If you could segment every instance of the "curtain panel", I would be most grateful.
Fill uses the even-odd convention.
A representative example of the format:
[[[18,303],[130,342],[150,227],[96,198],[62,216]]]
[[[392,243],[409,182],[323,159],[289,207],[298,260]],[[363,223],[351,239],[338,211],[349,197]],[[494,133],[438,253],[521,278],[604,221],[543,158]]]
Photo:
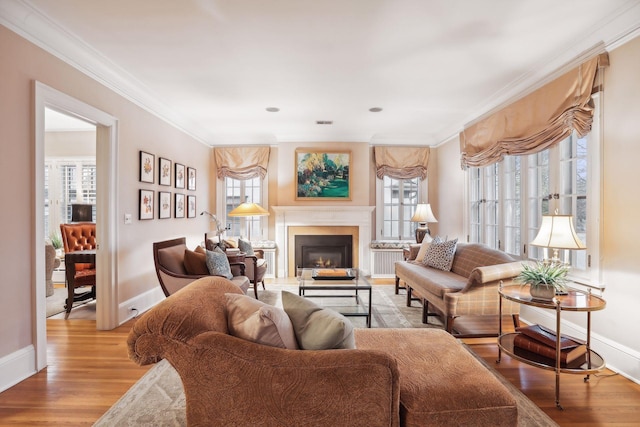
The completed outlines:
[[[381,179],[385,176],[396,179],[410,179],[418,177],[422,180],[426,179],[429,156],[430,151],[428,147],[408,147],[386,146],[374,146],[374,155],[376,167],[376,176]]]
[[[270,151],[270,147],[258,146],[242,146],[238,147],[215,147],[214,154],[218,179],[223,179],[227,177],[235,179],[244,180],[259,177],[263,180],[266,175]]]
[[[600,88],[596,78],[599,68],[608,66],[608,55],[604,53],[584,63],[528,95],[486,118],[464,129],[460,134],[461,163],[463,167],[480,167],[501,161],[504,155],[522,155],[536,153],[554,145],[571,135],[574,129],[581,138],[591,130],[594,110],[591,95]]]

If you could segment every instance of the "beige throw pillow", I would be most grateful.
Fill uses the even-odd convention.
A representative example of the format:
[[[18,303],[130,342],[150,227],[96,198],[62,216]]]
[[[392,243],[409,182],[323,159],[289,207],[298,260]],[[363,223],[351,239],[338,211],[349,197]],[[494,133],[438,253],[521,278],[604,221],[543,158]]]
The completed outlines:
[[[280,308],[266,304],[247,295],[233,294],[226,294],[228,327],[231,335],[250,341],[269,346],[290,349],[298,349],[294,331],[291,321],[285,311]]]
[[[423,262],[424,258],[425,255],[429,246],[433,240],[429,234],[426,234],[422,242],[421,246],[415,259],[415,261],[419,262]]]
[[[282,303],[285,311],[291,319],[299,347],[305,350],[346,349],[355,349],[355,340],[352,323],[345,316],[333,310],[320,307],[308,299],[282,290]]]

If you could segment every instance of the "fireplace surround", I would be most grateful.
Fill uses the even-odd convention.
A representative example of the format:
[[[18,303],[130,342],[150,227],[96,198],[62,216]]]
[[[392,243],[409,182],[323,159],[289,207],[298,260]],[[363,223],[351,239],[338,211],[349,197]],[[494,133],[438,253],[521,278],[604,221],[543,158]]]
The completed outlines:
[[[370,247],[372,232],[372,214],[374,206],[310,206],[271,206],[275,214],[275,238],[278,250],[277,257],[277,277],[295,277],[295,260],[294,255],[296,234],[330,234],[334,235],[347,234],[353,236],[352,265],[349,267],[358,267],[363,275],[369,275],[371,271],[370,262],[371,254]]]

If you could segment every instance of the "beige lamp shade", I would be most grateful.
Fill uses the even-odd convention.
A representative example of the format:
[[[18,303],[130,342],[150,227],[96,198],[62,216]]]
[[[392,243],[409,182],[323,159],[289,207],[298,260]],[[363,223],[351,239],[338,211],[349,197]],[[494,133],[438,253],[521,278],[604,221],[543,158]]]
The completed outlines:
[[[429,223],[438,222],[434,215],[430,206],[430,204],[418,204],[415,212],[411,220],[413,222],[417,222],[422,224]]]
[[[568,215],[543,215],[541,225],[537,235],[530,244],[535,246],[558,249],[574,249],[578,250],[587,248],[576,234],[573,224],[572,216]]]
[[[269,212],[257,204],[256,203],[244,202],[228,213],[228,217],[241,217],[264,216],[268,216]]]

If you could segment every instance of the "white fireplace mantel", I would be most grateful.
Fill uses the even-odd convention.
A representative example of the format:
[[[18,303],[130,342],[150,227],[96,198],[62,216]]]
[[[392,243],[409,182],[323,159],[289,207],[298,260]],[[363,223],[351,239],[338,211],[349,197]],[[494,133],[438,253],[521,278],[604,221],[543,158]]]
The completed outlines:
[[[275,238],[278,249],[277,277],[286,277],[288,270],[288,228],[294,226],[353,226],[358,227],[359,239],[359,245],[358,252],[360,263],[359,267],[364,275],[370,275],[371,271],[370,260],[370,247],[372,231],[372,213],[376,206],[341,206],[333,205],[331,206],[270,206],[276,214],[275,223]]]

